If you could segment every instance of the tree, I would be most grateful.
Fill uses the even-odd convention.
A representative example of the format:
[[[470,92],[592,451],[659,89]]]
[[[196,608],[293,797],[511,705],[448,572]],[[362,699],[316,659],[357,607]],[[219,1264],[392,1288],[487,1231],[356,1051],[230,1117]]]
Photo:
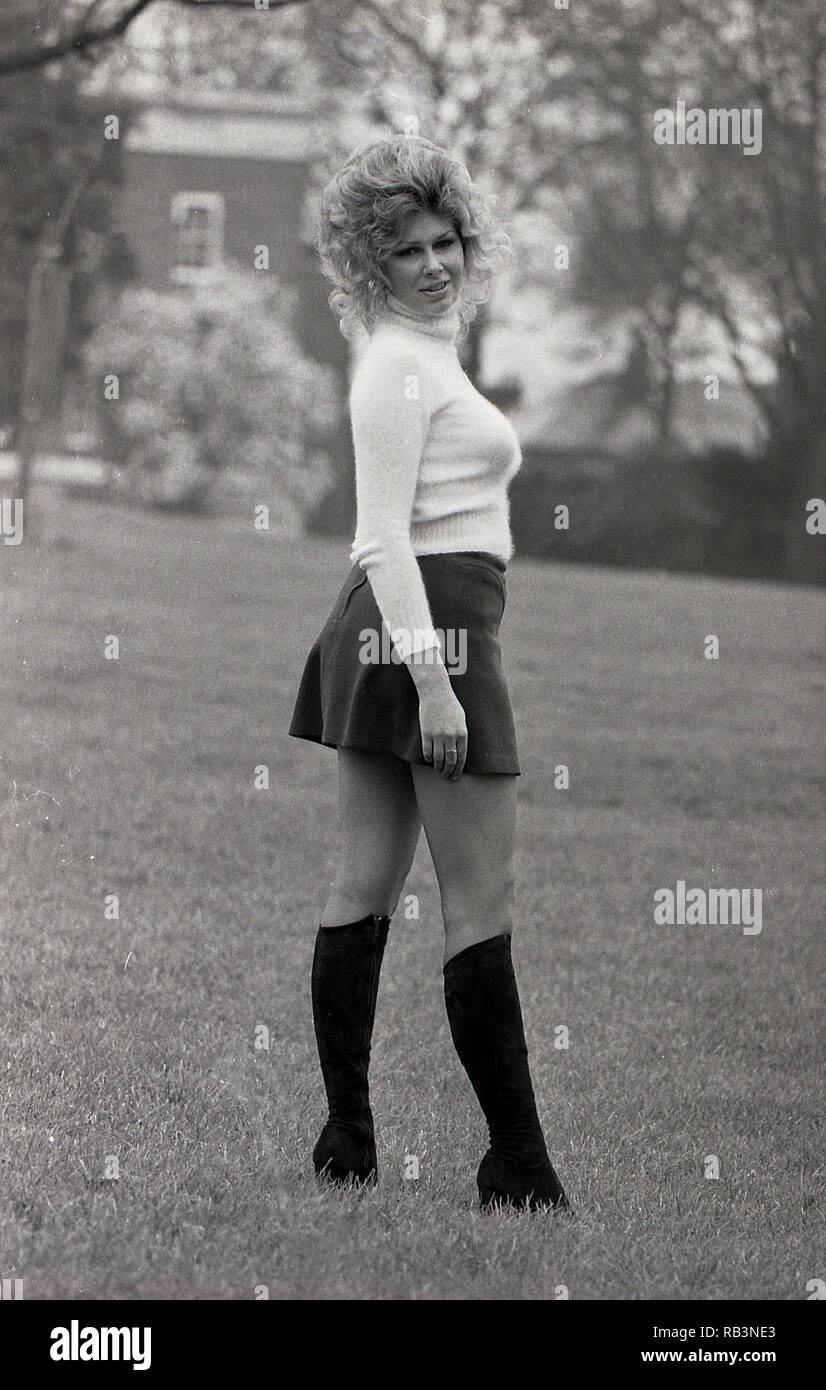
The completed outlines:
[[[6,0],[0,19],[0,205],[4,210],[0,241],[0,425],[17,418],[18,492],[25,499],[33,454],[45,408],[57,400],[56,382],[63,376],[59,334],[50,320],[55,311],[62,317],[70,274],[58,268],[72,263],[77,246],[86,248],[81,266],[89,274],[76,276],[68,292],[73,327],[85,330],[83,295],[100,264],[93,251],[94,239],[108,230],[108,200],[102,186],[116,161],[102,161],[102,104],[84,92],[83,58],[102,58],[110,41],[119,38],[156,0],[63,0],[57,8],[51,0]],[[176,4],[189,8],[239,7],[247,0],[175,0]],[[266,9],[278,10],[302,0],[266,0]]]
[[[15,32],[10,42],[0,47],[0,77],[37,69],[61,59],[92,54],[103,46],[123,37],[133,23],[160,0],[63,0],[57,15],[51,0],[17,0],[18,8],[25,11],[29,22],[24,37]],[[249,11],[252,4],[257,13],[270,12],[303,3],[307,0],[171,0],[175,5],[201,10],[224,8]],[[35,40],[29,29],[43,36]]]
[[[571,14],[580,91],[599,133],[591,158],[576,122],[569,138],[577,153],[580,244],[574,294],[604,312],[636,318],[647,340],[662,436],[668,436],[673,375],[684,311],[696,306],[727,335],[732,363],[761,412],[776,476],[769,497],[783,509],[788,530],[787,572],[814,577],[824,574],[824,559],[806,539],[804,501],[826,491],[826,35],[826,13],[818,0],[806,0],[791,9],[780,0],[642,0],[632,8],[620,0],[592,0],[586,17]],[[732,144],[659,146],[653,141],[654,112],[674,106],[679,97],[691,108],[761,112],[761,149],[750,158]],[[766,359],[774,364],[774,381],[766,381]]]
[[[692,296],[724,325],[743,381],[760,407],[766,424],[769,454],[785,478],[788,571],[802,578],[826,576],[826,558],[805,533],[805,503],[810,496],[826,494],[826,12],[817,0],[804,0],[792,10],[777,0],[730,0],[721,12],[707,0],[696,0],[690,15],[710,79],[734,95],[737,104],[762,109],[762,153],[729,169],[725,198],[715,197],[704,206],[693,251]],[[741,310],[744,293],[766,325],[762,340],[775,362],[777,378],[773,387],[759,380],[748,357],[751,335]]]
[[[731,362],[762,414],[770,453],[781,476],[790,555],[806,546],[802,503],[826,491],[826,9],[817,0],[592,0],[585,5],[546,0],[332,0],[306,7],[306,24],[290,30],[292,62],[262,32],[246,1],[215,0],[212,25],[204,23],[205,0],[170,0],[166,11],[181,20],[167,59],[182,72],[274,91],[312,91],[323,139],[316,174],[316,189],[353,146],[417,118],[421,133],[460,152],[479,181],[498,193],[503,211],[515,224],[520,252],[510,283],[541,294],[565,285],[607,322],[621,317],[645,349],[644,377],[663,442],[669,440],[675,373],[685,352],[688,313],[701,314],[725,334]],[[733,145],[663,146],[654,140],[655,111],[673,108],[679,98],[699,108],[762,112],[762,150],[751,158]],[[58,34],[43,32],[41,51],[104,50],[114,24],[121,35],[154,0],[101,0],[83,5],[64,2]],[[468,369],[477,373],[486,320],[481,314],[469,346]],[[549,252],[559,240],[568,246],[572,274],[560,275]],[[11,60],[0,42],[0,74]]]
[[[84,101],[80,92],[80,73],[76,68],[60,67],[7,78],[0,86],[0,206],[4,210],[0,227],[0,360],[0,420],[6,423],[14,419],[18,402],[26,323],[27,287],[43,233],[55,224],[72,191],[86,181],[100,147],[100,127],[94,107]],[[35,8],[29,0],[8,0],[0,15],[0,49],[31,27]],[[106,220],[102,205],[89,203],[86,208],[92,227]]]

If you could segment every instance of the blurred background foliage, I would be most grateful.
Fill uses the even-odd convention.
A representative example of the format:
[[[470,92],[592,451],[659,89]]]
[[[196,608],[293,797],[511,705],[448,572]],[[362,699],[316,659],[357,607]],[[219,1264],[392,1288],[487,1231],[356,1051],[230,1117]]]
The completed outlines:
[[[509,273],[475,327],[464,361],[470,377],[511,412],[525,442],[525,465],[513,488],[516,546],[529,553],[623,564],[648,564],[823,582],[825,539],[806,532],[806,501],[826,494],[826,13],[819,0],[511,0],[308,0],[262,10],[149,0],[116,37],[44,66],[14,72],[15,59],[75,31],[125,21],[130,0],[6,0],[0,20],[0,194],[0,328],[5,346],[0,392],[0,423],[11,431],[18,412],[26,285],[38,242],[74,182],[100,161],[77,207],[65,253],[74,263],[71,350],[79,361],[96,319],[88,307],[103,274],[129,281],[128,251],[107,235],[118,159],[100,157],[100,116],[115,89],[127,123],[130,91],[142,82],[183,89],[270,94],[303,103],[317,150],[307,187],[308,225],[322,183],[354,146],[415,121],[421,133],[461,154],[510,222],[516,253]],[[661,146],[653,140],[654,112],[680,100],[699,108],[761,109],[762,149],[751,157],[736,145]],[[317,528],[344,534],[351,522],[352,459],[340,459],[331,487],[304,515]],[[570,507],[571,529],[555,528],[552,508],[561,501]],[[713,430],[729,401],[739,403],[729,430]],[[582,438],[560,422],[586,421]],[[291,469],[274,465],[286,489]]]
[[[144,501],[199,510],[208,508],[212,487],[230,459],[235,470],[257,476],[267,469],[277,496],[302,516],[331,481],[315,443],[329,432],[341,409],[333,370],[304,356],[286,323],[293,295],[276,274],[262,276],[239,267],[226,267],[218,280],[165,292],[128,288],[120,298],[117,321],[100,324],[85,346],[85,361],[98,381],[113,373],[118,378],[118,402],[100,410],[106,457],[125,467],[125,490]]]

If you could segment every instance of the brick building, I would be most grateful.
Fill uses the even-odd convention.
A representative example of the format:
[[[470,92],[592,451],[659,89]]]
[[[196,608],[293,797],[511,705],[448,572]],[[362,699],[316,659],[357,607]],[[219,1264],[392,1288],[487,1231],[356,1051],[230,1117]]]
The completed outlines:
[[[292,330],[304,353],[338,371],[344,394],[349,350],[327,305],[328,285],[321,275],[306,207],[306,194],[318,148],[311,118],[288,98],[233,92],[196,92],[157,90],[112,96],[112,112],[124,111],[123,129],[105,153],[118,164],[118,182],[112,211],[113,243],[129,266],[133,282],[155,291],[191,283],[229,263],[254,269],[256,248],[267,247],[270,270],[290,285],[297,297]],[[63,440],[88,449],[96,429],[89,390],[76,379],[67,383],[61,431]],[[352,456],[348,425],[345,418],[324,448],[346,474]],[[116,290],[102,279],[91,312],[97,319],[116,312]]]

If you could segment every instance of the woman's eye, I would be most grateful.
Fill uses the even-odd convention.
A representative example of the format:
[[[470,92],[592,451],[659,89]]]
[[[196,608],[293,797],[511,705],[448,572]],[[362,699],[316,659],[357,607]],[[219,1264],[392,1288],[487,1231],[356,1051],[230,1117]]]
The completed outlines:
[[[436,247],[446,247],[454,245],[456,241],[456,236],[446,236],[433,245]],[[398,251],[396,254],[402,256],[408,256],[417,252],[421,248],[415,247],[408,247]]]

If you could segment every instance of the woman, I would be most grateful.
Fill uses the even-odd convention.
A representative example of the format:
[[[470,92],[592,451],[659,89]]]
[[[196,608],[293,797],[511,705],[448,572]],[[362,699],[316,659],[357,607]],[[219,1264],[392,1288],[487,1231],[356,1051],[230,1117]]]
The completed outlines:
[[[512,551],[506,488],[522,461],[517,438],[507,419],[473,388],[458,362],[457,342],[486,296],[493,268],[510,243],[462,163],[423,138],[400,137],[375,143],[351,156],[322,194],[318,244],[324,271],[336,286],[329,298],[345,337],[368,336],[354,374],[349,400],[356,465],[357,521],[350,572],[305,665],[289,733],[338,749],[340,828],[337,870],[316,938],[311,983],[315,1029],[330,1113],[313,1152],[315,1172],[337,1181],[376,1182],[377,1161],[367,1076],[379,977],[389,926],[424,826],[439,885],[445,933],[444,993],[451,1036],[487,1120],[491,1142],[476,1175],[481,1203],[568,1209],[566,1196],[549,1159],[535,1105],[511,951],[518,752],[497,635],[506,597],[505,570]]]

